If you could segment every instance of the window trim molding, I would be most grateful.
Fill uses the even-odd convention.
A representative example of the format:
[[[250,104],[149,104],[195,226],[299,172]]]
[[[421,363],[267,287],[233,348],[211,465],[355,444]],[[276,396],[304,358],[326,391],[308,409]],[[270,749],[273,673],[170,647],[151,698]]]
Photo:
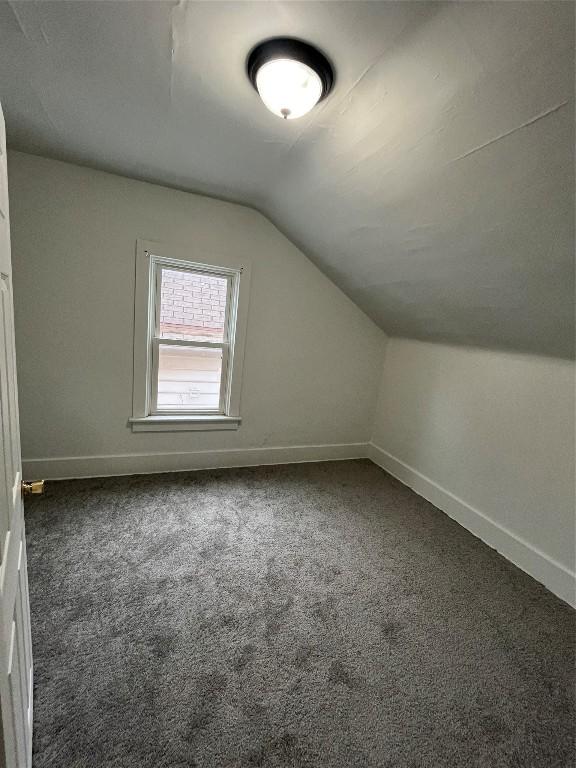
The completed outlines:
[[[237,429],[241,423],[240,404],[249,296],[250,272],[250,261],[233,256],[199,252],[192,246],[178,246],[138,239],[136,245],[133,356],[133,392],[132,415],[128,422],[134,431],[165,431]],[[221,276],[227,273],[231,278],[229,285],[234,294],[230,296],[227,336],[229,340],[228,362],[231,371],[227,374],[228,386],[223,399],[224,413],[152,413],[150,383],[154,363],[150,340],[154,337],[156,300],[155,269],[159,261],[168,266],[179,268],[189,268]],[[234,334],[230,334],[230,328],[234,328]]]
[[[197,431],[225,431],[238,429],[242,421],[241,417],[202,414],[197,416],[182,415],[163,416],[153,415],[141,418],[132,417],[128,420],[134,432]]]

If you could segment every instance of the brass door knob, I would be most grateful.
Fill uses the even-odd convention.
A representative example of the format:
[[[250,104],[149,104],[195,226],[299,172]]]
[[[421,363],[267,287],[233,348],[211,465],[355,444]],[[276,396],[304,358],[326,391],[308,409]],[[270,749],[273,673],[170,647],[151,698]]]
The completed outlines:
[[[38,480],[40,481],[22,482],[21,486],[23,495],[40,495],[44,493],[45,487],[44,488],[45,480]]]

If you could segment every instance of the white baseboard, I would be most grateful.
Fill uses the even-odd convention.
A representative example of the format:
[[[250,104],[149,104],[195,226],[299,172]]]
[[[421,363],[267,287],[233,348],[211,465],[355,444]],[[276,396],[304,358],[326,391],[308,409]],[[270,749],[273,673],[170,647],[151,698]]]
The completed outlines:
[[[556,595],[576,608],[576,574],[528,542],[494,521],[482,512],[468,504],[415,469],[385,451],[371,442],[368,447],[368,458],[433,504],[469,531],[545,586]]]
[[[41,479],[54,480],[155,473],[249,466],[366,458],[368,445],[364,443],[248,448],[150,454],[132,454],[34,459],[23,459],[23,476],[27,479]]]

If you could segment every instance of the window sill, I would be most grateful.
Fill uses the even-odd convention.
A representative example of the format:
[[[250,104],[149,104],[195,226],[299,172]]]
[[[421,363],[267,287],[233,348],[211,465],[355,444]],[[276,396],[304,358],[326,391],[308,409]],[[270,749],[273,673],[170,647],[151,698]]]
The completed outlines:
[[[241,422],[241,417],[218,415],[200,415],[196,416],[184,415],[155,415],[144,417],[133,417],[128,420],[133,432],[164,432],[187,431],[214,431],[237,430]]]

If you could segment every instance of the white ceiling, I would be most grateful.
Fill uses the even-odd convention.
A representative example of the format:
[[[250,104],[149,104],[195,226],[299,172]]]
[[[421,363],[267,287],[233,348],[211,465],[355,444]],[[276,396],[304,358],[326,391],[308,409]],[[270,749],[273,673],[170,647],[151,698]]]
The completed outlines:
[[[12,147],[250,204],[263,211],[389,334],[569,357],[574,353],[574,5],[562,2],[428,3],[404,2],[43,2],[0,3],[0,92]],[[299,36],[321,47],[335,63],[338,78],[333,93],[305,118],[283,122],[266,111],[245,76],[245,59],[253,44],[274,35]]]

